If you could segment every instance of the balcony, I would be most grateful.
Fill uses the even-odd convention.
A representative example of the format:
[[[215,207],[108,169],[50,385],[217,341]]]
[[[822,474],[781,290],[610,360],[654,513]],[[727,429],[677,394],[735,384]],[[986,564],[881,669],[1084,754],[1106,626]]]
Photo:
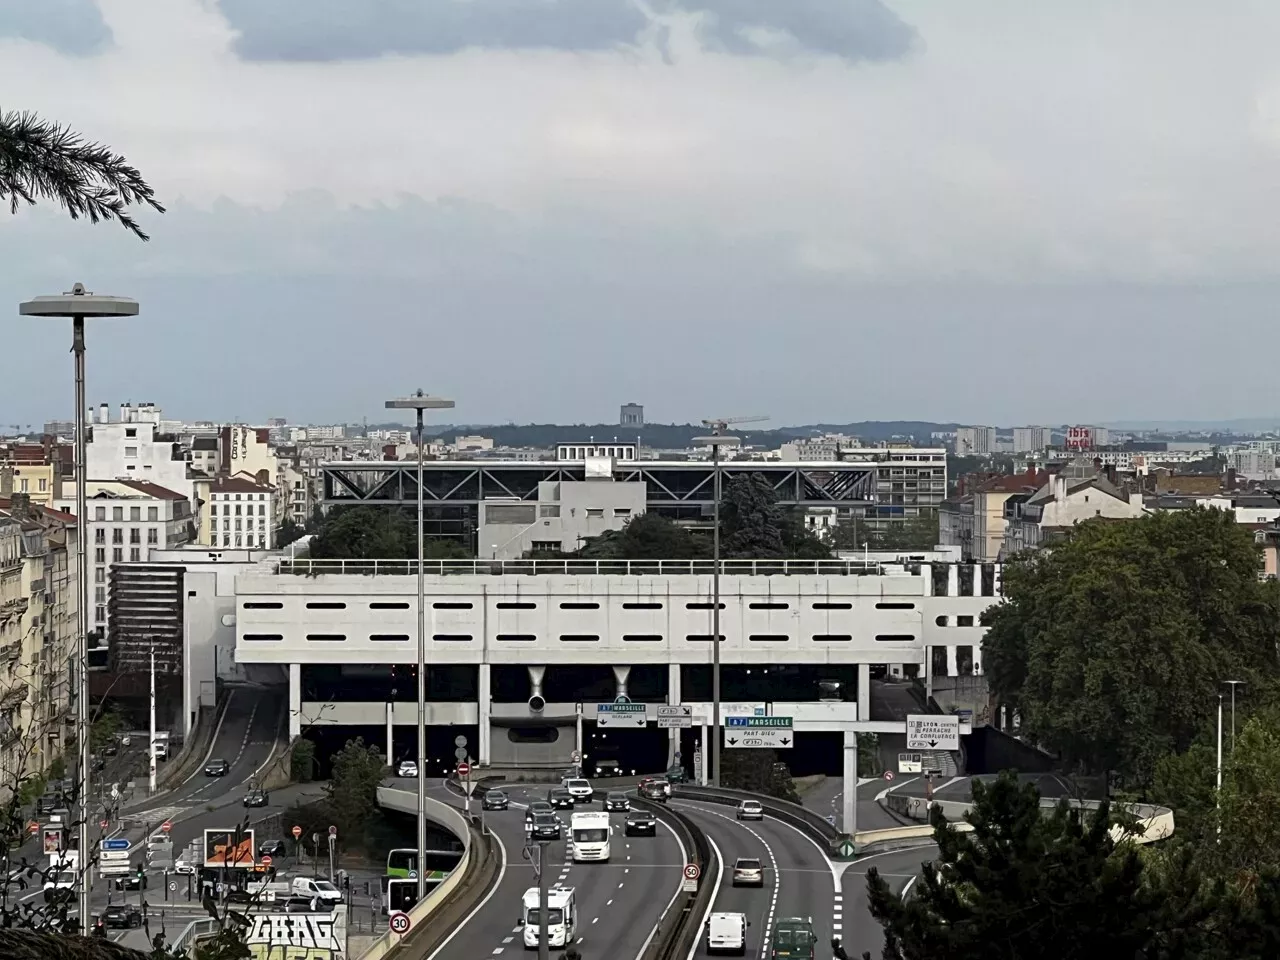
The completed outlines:
[[[29,601],[27,597],[20,597],[0,602],[0,623],[4,623],[16,617],[21,616],[28,610]]]

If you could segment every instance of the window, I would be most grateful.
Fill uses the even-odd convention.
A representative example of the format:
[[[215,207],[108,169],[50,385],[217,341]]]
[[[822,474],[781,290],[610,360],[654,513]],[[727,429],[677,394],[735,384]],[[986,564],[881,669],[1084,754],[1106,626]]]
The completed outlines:
[[[911,602],[880,602],[875,604],[876,610],[915,610],[915,605]]]
[[[472,635],[456,634],[434,634],[432,638],[435,642],[467,642],[472,640]]]
[[[598,635],[583,635],[569,634],[560,636],[561,642],[596,642],[600,639]]]
[[[130,547],[130,561],[135,562],[140,560],[140,547]]]
[[[974,627],[974,617],[971,615],[959,615],[957,618],[957,627]]]
[[[112,529],[112,543],[117,544],[121,544],[124,542],[123,537],[123,529],[118,527]]]
[[[117,506],[112,508],[112,519],[115,521],[123,521],[123,507]]]
[[[505,601],[507,602],[498,602],[496,605],[497,609],[531,610],[536,608],[536,604],[532,602]]]
[[[106,540],[105,536],[106,532],[104,528],[97,528],[95,531],[95,543],[105,544]]]
[[[116,547],[112,549],[112,562],[120,562],[123,558],[123,548]]]
[[[661,642],[663,638],[661,635],[640,635],[624,635],[622,639],[626,642]]]
[[[105,587],[95,587],[95,602],[99,604],[105,603],[106,599],[106,592]]]
[[[749,608],[755,610],[786,610],[790,606],[785,602],[753,602],[749,604]]]
[[[279,634],[244,634],[243,639],[247,642],[277,642],[283,640],[283,636]]]
[[[560,552],[562,546],[560,541],[552,540],[553,541],[532,540],[530,547],[530,553],[537,553],[552,554]]]
[[[345,635],[339,634],[307,634],[307,641],[324,642],[342,642],[346,639]]]
[[[147,520],[151,522],[155,522],[159,520],[159,512],[158,507],[152,506],[147,508]]]
[[[102,506],[95,507],[95,519],[99,521],[105,521],[106,517],[106,508]]]
[[[563,610],[592,610],[601,608],[599,602],[561,602],[559,606]]]
[[[248,516],[245,521],[246,526],[251,532],[254,528],[254,524],[255,518],[252,516]]]
[[[137,506],[132,506],[130,509],[130,522],[139,522],[141,519],[141,507]]]
[[[626,518],[631,516],[631,508],[614,508],[613,513],[614,518]]]
[[[852,640],[852,636],[848,634],[818,634],[813,636],[814,642],[848,642]]]
[[[409,609],[409,602],[384,602],[371,602],[369,605],[370,609],[377,610],[383,610],[398,609],[405,610]]]
[[[47,478],[39,478],[38,483],[38,488],[39,492],[46,492],[48,488],[48,482]]]
[[[132,544],[139,544],[141,541],[141,532],[139,528],[134,527],[129,530],[129,542]]]
[[[230,547],[230,535],[224,533],[222,540],[223,547]]]
[[[95,618],[97,622],[102,623],[106,621],[106,606],[96,606],[96,616]]]
[[[409,635],[377,634],[375,635],[370,635],[369,639],[374,642],[409,642]]]
[[[708,634],[706,635],[687,635],[685,640],[693,642],[711,642],[712,638],[712,635]],[[718,635],[719,642],[724,642],[724,635]]]
[[[258,515],[265,515],[265,505],[261,503],[258,507]]]
[[[241,516],[241,507],[238,503],[235,507],[234,512],[236,516]]]
[[[472,602],[443,602],[434,602],[432,605],[433,609],[460,610],[469,610],[473,608]]]
[[[663,608],[663,604],[659,602],[623,602],[623,609],[632,610],[659,610]]]
[[[585,512],[587,519],[598,518],[603,518],[604,514],[603,508],[586,508]]]
[[[242,604],[242,609],[283,609],[283,603],[276,601],[247,601]]]
[[[876,635],[875,640],[878,642],[914,642],[916,638],[911,635]]]
[[[125,458],[136,459],[138,455],[138,446],[126,446],[124,453]]]
[[[242,537],[238,532],[235,536],[235,547],[242,547]]]
[[[337,610],[346,608],[346,603],[338,601],[332,602],[328,601],[318,602],[308,602],[305,608],[310,609]]]
[[[101,564],[106,562],[106,553],[105,548],[101,547],[95,549],[95,562]]]
[[[133,427],[128,427],[130,428],[126,428],[125,433],[126,438],[136,438],[137,434],[137,430]]]
[[[852,603],[848,602],[816,602],[812,604],[814,610],[847,610],[852,609]]]
[[[712,610],[716,605],[709,602],[690,602],[686,604],[686,609],[695,610]],[[725,609],[725,605],[722,601],[718,605],[721,610]]]
[[[235,520],[235,530],[239,532],[242,528],[242,520],[238,516]]]
[[[536,636],[532,634],[497,634],[496,640],[504,642],[532,642],[536,640]]]
[[[216,503],[210,505],[210,512],[211,516],[217,516],[218,512]]]
[[[258,539],[258,546],[261,550],[266,548],[266,541],[265,534],[260,533]]]
[[[148,545],[156,545],[158,542],[158,533],[156,528],[149,528],[147,531],[147,541]]]
[[[95,571],[95,583],[105,583],[105,568],[101,567],[97,567]]]

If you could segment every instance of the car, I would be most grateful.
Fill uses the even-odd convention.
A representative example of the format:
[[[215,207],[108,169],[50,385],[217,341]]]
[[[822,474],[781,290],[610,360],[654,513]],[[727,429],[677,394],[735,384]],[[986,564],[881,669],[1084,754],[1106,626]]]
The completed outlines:
[[[181,875],[195,875],[197,871],[194,863],[185,859],[180,858],[174,861],[172,872]]]
[[[547,795],[547,801],[554,809],[572,809],[575,804],[575,800],[572,794],[566,788],[552,788]]]
[[[673,784],[683,784],[688,783],[688,774],[682,766],[676,765],[668,769],[665,776],[666,780]]]
[[[116,890],[123,891],[128,891],[141,890],[146,888],[146,880],[145,875],[140,877],[135,873],[122,877],[116,878],[112,884]]]
[[[657,802],[666,803],[670,795],[670,785],[666,780],[658,779],[650,779],[641,783],[639,787],[639,792],[642,797]]]
[[[527,806],[525,819],[531,821],[539,814],[546,815],[554,815],[554,808],[549,802],[542,800],[534,800]]]
[[[562,783],[562,788],[568,792],[575,803],[589,803],[593,799],[594,791],[589,781],[582,778],[567,778]]]
[[[563,825],[559,819],[553,815],[545,814],[537,814],[532,821],[532,838],[537,839],[543,839],[560,840],[563,835]]]
[[[732,886],[764,886],[764,871],[762,863],[759,859],[751,858],[738,858],[734,863],[732,873]]]
[[[141,927],[143,923],[143,917],[141,911],[134,907],[121,904],[107,906],[100,916],[104,926],[116,929],[133,929]]]
[[[707,953],[727,953],[743,957],[746,952],[745,930],[751,926],[744,913],[716,912],[709,915],[707,927]]]
[[[254,807],[259,807],[266,806],[269,801],[269,795],[268,791],[259,788],[249,789],[244,798],[243,804],[245,808]]]
[[[113,742],[108,742],[103,748],[102,752],[105,757],[114,757],[118,755],[118,746]]]
[[[650,812],[639,810],[632,810],[627,814],[624,824],[624,836],[647,835],[656,835],[656,817]]]
[[[51,793],[46,793],[38,797],[36,803],[36,811],[37,815],[43,815],[51,812],[60,805],[60,798]]]
[[[268,855],[274,857],[281,857],[287,855],[289,848],[288,843],[284,839],[280,840],[267,842],[259,848],[259,853]]]
[[[275,902],[274,910],[278,910],[283,903],[284,913],[323,913],[328,911],[328,907],[318,898],[310,898],[298,896],[291,896]]]
[[[418,778],[419,772],[417,762],[413,760],[405,760],[400,762],[397,768],[397,776],[401,778]]]
[[[764,820],[764,811],[762,806],[758,801],[750,800],[743,800],[738,805],[736,811],[736,816],[738,820]]]
[[[500,790],[492,789],[485,792],[482,798],[482,808],[485,810],[507,810],[509,805],[509,800],[506,794]]]
[[[609,792],[606,796],[604,802],[604,807],[606,811],[615,812],[613,811],[626,812],[630,811],[630,804],[626,794],[619,792]]]
[[[227,775],[230,770],[230,765],[228,761],[224,759],[215,759],[206,764],[204,771],[206,777],[222,777]]]

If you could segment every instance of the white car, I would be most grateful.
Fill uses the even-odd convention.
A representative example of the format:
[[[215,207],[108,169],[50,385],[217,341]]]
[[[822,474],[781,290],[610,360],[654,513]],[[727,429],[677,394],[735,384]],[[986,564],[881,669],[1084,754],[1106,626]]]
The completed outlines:
[[[173,865],[173,872],[182,875],[194,875],[196,871],[195,865],[191,862],[184,859],[176,859]]]
[[[745,931],[750,925],[744,913],[718,912],[710,915],[707,928],[707,953],[727,953],[743,956],[746,952]]]
[[[397,768],[397,776],[401,778],[415,778],[419,776],[419,772],[417,762],[412,760],[405,760],[400,762]]]
[[[588,780],[581,778],[565,778],[562,782],[562,787],[568,791],[575,803],[590,803],[594,794],[592,786]]]
[[[764,820],[764,811],[760,802],[752,800],[744,800],[739,803],[736,812],[736,816],[738,820]]]

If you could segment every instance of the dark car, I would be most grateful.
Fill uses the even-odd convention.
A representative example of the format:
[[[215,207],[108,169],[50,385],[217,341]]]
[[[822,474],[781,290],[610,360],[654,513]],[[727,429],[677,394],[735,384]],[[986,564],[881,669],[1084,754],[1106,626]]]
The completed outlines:
[[[115,742],[109,742],[103,747],[102,752],[105,757],[114,757],[118,755],[119,750]]]
[[[499,790],[487,790],[484,794],[482,800],[483,809],[488,810],[508,810],[509,799],[506,794]]]
[[[532,835],[534,839],[542,839],[559,840],[562,835],[563,827],[559,819],[553,815],[545,814],[538,814],[532,820]]]
[[[309,898],[292,896],[283,901],[284,913],[319,913],[328,912],[329,908],[318,898]],[[277,910],[280,904],[278,900],[276,906]]]
[[[548,792],[547,799],[553,808],[558,809],[572,809],[576,803],[573,796],[567,789],[561,788],[555,788]]]
[[[654,779],[641,783],[639,787],[639,792],[642,797],[654,801],[664,803],[668,802],[670,786],[666,780],[658,780]]]
[[[36,811],[37,815],[44,815],[51,812],[56,809],[61,805],[61,800],[57,795],[50,793],[40,795],[36,802]]]
[[[146,889],[146,881],[145,876],[140,877],[136,874],[130,874],[130,875],[118,878],[113,881],[113,885],[117,891],[130,891]]]
[[[254,788],[247,792],[243,802],[244,807],[259,807],[266,806],[269,801],[269,795],[267,791],[260,788]]]
[[[289,846],[285,840],[277,840],[277,841],[265,843],[259,850],[260,854],[265,854],[274,857],[282,857],[288,854]]]
[[[527,806],[525,819],[531,821],[538,815],[550,815],[554,814],[554,808],[549,802],[540,800],[534,800]]]
[[[686,771],[683,767],[676,765],[668,769],[665,776],[666,780],[672,784],[684,784],[688,782],[688,775]]]
[[[614,812],[615,811],[626,812],[630,810],[630,805],[626,795],[620,792],[611,792],[606,795],[604,803],[604,807],[606,811]]]
[[[101,915],[101,919],[106,927],[120,929],[130,929],[142,927],[143,917],[141,911],[134,907],[123,905],[111,905],[106,907]]]
[[[230,764],[224,759],[214,759],[205,765],[204,772],[207,777],[222,777],[227,775],[230,770]]]
[[[644,835],[656,835],[656,819],[654,815],[645,811],[638,811],[632,810],[626,817],[624,828],[625,836]]]

